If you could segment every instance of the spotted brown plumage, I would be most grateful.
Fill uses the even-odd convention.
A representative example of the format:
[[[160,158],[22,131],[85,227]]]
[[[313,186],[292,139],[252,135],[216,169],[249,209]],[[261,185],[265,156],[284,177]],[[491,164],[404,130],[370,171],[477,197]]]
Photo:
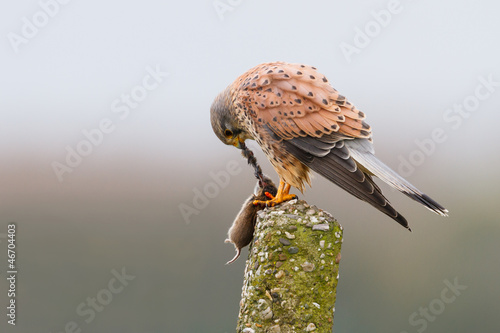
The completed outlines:
[[[408,229],[407,220],[394,209],[371,178],[375,175],[385,182],[438,214],[446,216],[447,210],[408,182],[374,156],[371,127],[364,121],[365,115],[335,89],[324,75],[320,74],[315,67],[305,65],[280,62],[260,64],[249,70],[238,78],[222,92],[217,97],[211,107],[211,121],[214,132],[223,142],[240,148],[246,139],[254,139],[259,144],[280,177],[280,184],[276,198],[264,203],[273,205],[295,197],[288,193],[291,185],[303,192],[306,183],[310,185],[310,168],[353,195],[369,203]]]

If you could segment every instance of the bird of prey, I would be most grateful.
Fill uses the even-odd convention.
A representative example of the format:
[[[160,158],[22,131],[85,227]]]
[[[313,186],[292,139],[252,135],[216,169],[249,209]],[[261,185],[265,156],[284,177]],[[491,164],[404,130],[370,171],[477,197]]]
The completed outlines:
[[[291,186],[303,191],[306,183],[310,186],[310,173],[311,169],[356,197],[367,202],[405,227],[409,229],[407,220],[394,209],[373,180],[375,176],[439,215],[446,216],[448,211],[442,206],[415,187],[374,156],[371,127],[364,121],[365,115],[335,89],[324,75],[320,74],[315,67],[305,65],[282,62],[272,62],[258,65],[239,77],[216,97],[211,107],[211,125],[218,138],[225,144],[243,148],[246,139],[253,139],[258,143],[280,177],[280,181],[277,194],[272,200],[254,202],[272,206],[297,197],[289,192]]]

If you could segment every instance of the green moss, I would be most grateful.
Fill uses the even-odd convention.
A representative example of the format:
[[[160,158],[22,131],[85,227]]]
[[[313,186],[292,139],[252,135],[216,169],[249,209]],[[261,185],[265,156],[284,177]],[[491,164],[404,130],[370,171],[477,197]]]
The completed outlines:
[[[250,328],[257,332],[305,332],[307,327],[312,327],[311,322],[316,327],[314,332],[331,332],[332,328],[340,254],[342,239],[342,227],[329,214],[314,207],[310,207],[303,201],[292,201],[260,212],[247,262],[239,317],[237,331],[241,332],[246,328]]]

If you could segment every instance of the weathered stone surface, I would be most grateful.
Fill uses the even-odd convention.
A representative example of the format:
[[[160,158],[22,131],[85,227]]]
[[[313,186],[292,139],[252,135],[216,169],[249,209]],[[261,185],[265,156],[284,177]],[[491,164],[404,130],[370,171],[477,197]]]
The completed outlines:
[[[257,332],[331,332],[332,328],[342,240],[342,228],[331,215],[301,200],[293,200],[275,207],[263,209],[259,215],[246,266],[237,329],[237,333],[249,328]],[[295,238],[289,238],[292,233]]]

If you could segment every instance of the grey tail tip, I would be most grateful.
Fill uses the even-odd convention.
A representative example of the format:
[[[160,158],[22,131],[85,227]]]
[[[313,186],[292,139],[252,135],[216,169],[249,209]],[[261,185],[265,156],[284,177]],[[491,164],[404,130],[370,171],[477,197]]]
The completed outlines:
[[[441,205],[427,195],[423,194],[417,199],[416,200],[421,202],[425,207],[437,214],[441,216],[446,217],[448,216],[449,211]]]
[[[405,193],[417,201],[423,204],[426,208],[435,213],[441,216],[446,217],[448,216],[449,211],[434,200],[425,194],[416,195],[412,195],[408,193]],[[392,218],[400,224],[411,232],[412,232],[407,221],[401,214],[397,213],[397,215]]]

